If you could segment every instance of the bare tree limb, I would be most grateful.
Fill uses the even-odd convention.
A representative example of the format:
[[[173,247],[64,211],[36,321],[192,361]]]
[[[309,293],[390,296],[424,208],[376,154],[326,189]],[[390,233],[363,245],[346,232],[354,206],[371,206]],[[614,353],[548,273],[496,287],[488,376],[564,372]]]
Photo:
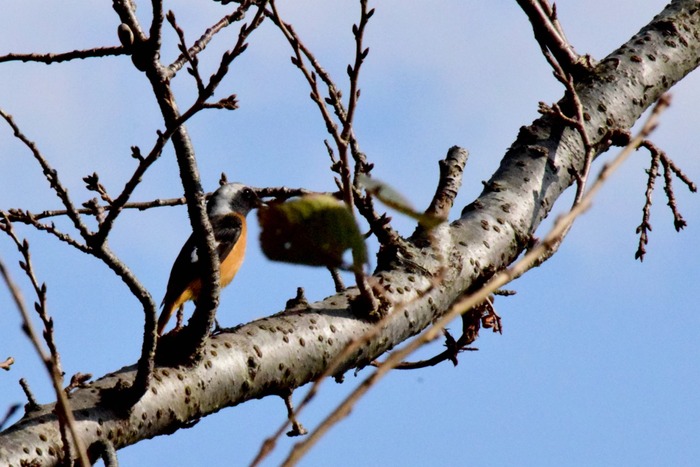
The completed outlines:
[[[360,342],[353,352],[342,357],[335,375],[340,377],[347,369],[361,367],[449,313],[464,311],[451,306],[466,292],[496,276],[523,252],[544,217],[550,213],[555,200],[576,181],[567,168],[581,169],[586,161],[579,134],[553,115],[545,115],[521,132],[478,198],[463,210],[459,220],[436,228],[434,244],[420,248],[409,244],[410,261],[395,261],[373,276],[391,307],[380,329],[352,314],[349,303],[357,294],[355,288],[296,310],[259,320],[232,331],[211,336],[206,342],[201,361],[188,367],[157,368],[151,389],[125,414],[100,397],[107,389],[134,382],[136,367],[125,367],[73,392],[71,402],[83,417],[77,422],[88,446],[107,438],[118,449],[147,438],[171,432],[224,407],[294,388],[314,380],[328,369],[328,362],[343,354],[348,347]],[[577,93],[589,117],[585,122],[594,144],[603,149],[612,128],[628,129],[660,95],[697,66],[695,58],[700,50],[700,13],[694,0],[675,0],[643,30],[602,62],[587,83],[577,83]],[[57,464],[47,451],[61,439],[51,405],[25,417],[1,435],[0,462],[16,464],[35,462]],[[23,452],[24,442],[30,437],[43,454]],[[369,341],[358,338],[367,333],[375,333]],[[430,287],[438,275],[440,287]],[[511,276],[519,270],[508,269]]]
[[[78,59],[95,58],[110,56],[116,56],[128,54],[127,48],[120,46],[111,46],[109,47],[101,47],[83,50],[78,50],[62,53],[54,53],[40,54],[36,53],[26,54],[8,54],[0,56],[0,63],[13,61],[32,62],[37,62],[47,64],[57,63],[67,61]]]
[[[297,443],[282,465],[287,466],[295,465],[330,428],[348,415],[356,402],[381,378],[398,365],[409,355],[420,347],[434,340],[452,320],[480,304],[494,292],[535,265],[539,257],[546,252],[547,244],[558,240],[564,232],[570,228],[575,219],[589,208],[593,198],[608,178],[644,140],[656,126],[659,115],[669,104],[668,97],[662,97],[637,137],[608,165],[604,167],[595,183],[582,199],[568,214],[557,219],[554,226],[538,247],[532,250],[509,268],[494,275],[488,283],[475,293],[469,294],[455,302],[445,314],[419,336],[399,350],[394,352],[368,377],[313,431],[304,440]]]

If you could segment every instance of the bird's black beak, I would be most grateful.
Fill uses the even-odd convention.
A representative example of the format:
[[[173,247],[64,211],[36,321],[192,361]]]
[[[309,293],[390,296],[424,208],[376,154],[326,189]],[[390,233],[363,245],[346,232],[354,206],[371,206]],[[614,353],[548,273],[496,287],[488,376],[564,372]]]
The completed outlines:
[[[259,208],[265,206],[267,206],[266,205],[265,201],[263,201],[259,194],[258,190],[255,190],[254,192],[256,197],[254,201],[254,208]]]

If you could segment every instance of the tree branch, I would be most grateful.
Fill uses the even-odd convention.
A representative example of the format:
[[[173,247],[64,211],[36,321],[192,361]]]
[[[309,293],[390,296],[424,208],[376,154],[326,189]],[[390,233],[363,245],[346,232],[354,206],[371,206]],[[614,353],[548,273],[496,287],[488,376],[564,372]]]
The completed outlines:
[[[557,18],[555,7],[549,5],[548,0],[516,0],[528,17],[532,25],[535,37],[548,60],[555,69],[578,78],[590,71],[590,64],[580,58],[566,38]],[[549,60],[552,55],[554,60]]]
[[[157,435],[171,432],[224,407],[301,386],[324,373],[330,362],[367,331],[377,335],[340,361],[336,376],[351,368],[362,367],[443,316],[464,292],[487,282],[510,264],[523,252],[544,217],[549,214],[556,199],[576,181],[567,168],[582,169],[585,157],[579,133],[548,114],[522,129],[478,199],[465,208],[457,221],[434,229],[435,243],[421,248],[411,246],[412,263],[399,262],[370,278],[381,284],[388,304],[387,320],[379,330],[352,314],[349,303],[358,294],[354,288],[299,309],[253,322],[234,331],[217,334],[206,341],[201,362],[186,368],[157,368],[152,388],[125,414],[99,398],[102,391],[134,380],[136,367],[126,367],[72,393],[72,406],[82,414],[78,426],[88,445],[108,438],[117,449]],[[628,129],[660,95],[697,66],[695,58],[700,55],[700,11],[695,0],[676,0],[631,40],[600,63],[587,83],[577,83],[577,93],[587,114],[586,125],[593,144],[602,151],[612,129]],[[60,439],[52,405],[29,415],[1,434],[0,463],[42,462],[52,466],[58,461],[47,452]],[[27,439],[43,453],[23,451]],[[436,276],[440,276],[440,287],[431,287]]]
[[[0,57],[0,63],[14,61],[31,62],[35,62],[47,64],[57,63],[76,59],[95,58],[109,56],[114,56],[125,55],[129,53],[125,47],[121,46],[111,46],[109,47],[101,47],[83,50],[78,50],[62,53],[55,53],[39,54],[35,53],[27,54],[7,54]]]
[[[454,145],[448,152],[445,158],[439,161],[440,175],[435,194],[429,206],[425,211],[425,215],[441,219],[447,219],[462,182],[462,176],[468,157],[468,152],[464,149]],[[426,233],[425,229],[419,224],[413,237],[423,235]]]

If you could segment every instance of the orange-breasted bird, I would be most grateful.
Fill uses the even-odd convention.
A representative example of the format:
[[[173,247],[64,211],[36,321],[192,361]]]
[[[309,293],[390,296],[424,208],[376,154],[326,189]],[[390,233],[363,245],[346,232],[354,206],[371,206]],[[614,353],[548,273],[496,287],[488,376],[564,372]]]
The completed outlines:
[[[220,287],[225,287],[233,280],[243,261],[246,245],[246,215],[261,204],[260,198],[252,188],[239,183],[228,183],[216,190],[207,203],[207,212],[213,231],[220,263]],[[199,261],[199,253],[192,234],[183,246],[173,265],[162,304],[163,309],[158,319],[158,334],[162,335],[165,327],[175,310],[179,309],[188,299],[196,302],[202,287],[203,266]]]

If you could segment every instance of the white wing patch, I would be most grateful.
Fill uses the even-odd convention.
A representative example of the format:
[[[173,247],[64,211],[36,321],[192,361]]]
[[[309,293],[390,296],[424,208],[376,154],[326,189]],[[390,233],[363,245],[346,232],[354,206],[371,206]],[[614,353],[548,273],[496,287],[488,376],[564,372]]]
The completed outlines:
[[[199,259],[198,254],[198,247],[194,246],[190,256],[190,260],[191,264],[197,263]],[[215,241],[215,248],[218,248],[221,242],[219,241]]]

